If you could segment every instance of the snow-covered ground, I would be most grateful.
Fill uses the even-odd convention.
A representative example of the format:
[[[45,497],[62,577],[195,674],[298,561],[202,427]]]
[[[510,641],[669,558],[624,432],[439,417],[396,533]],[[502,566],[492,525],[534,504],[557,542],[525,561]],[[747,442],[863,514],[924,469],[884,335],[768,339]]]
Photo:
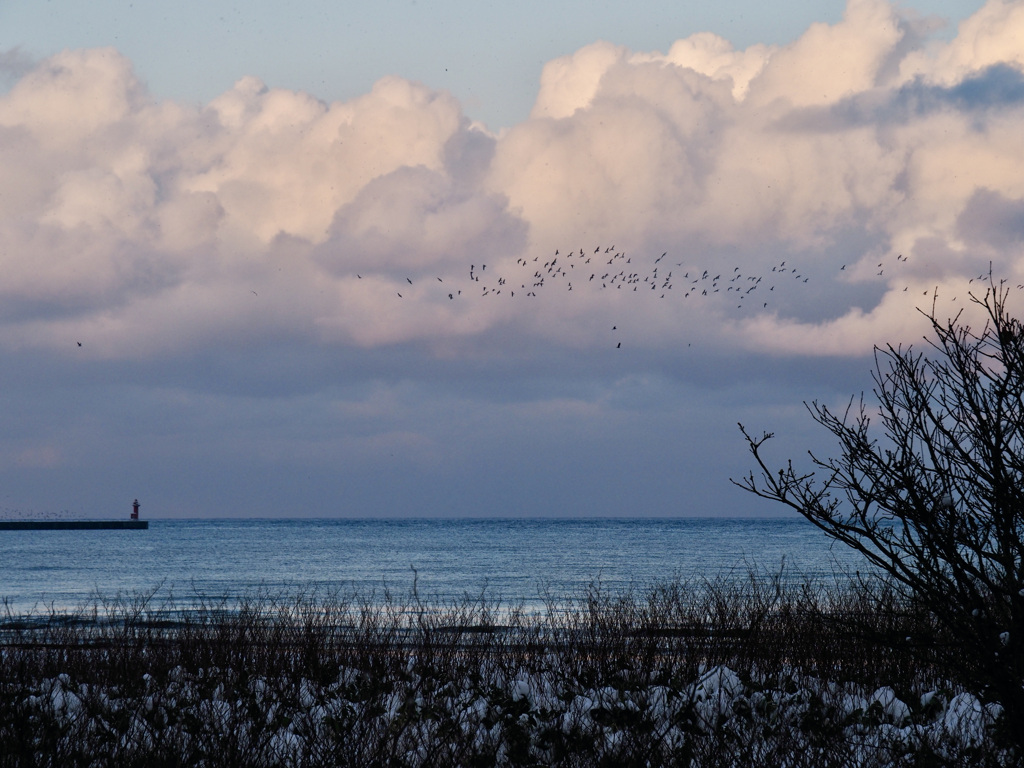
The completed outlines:
[[[178,612],[143,598],[99,603],[89,612],[0,619],[0,766],[281,766],[438,767],[487,766],[801,768],[1013,766],[1024,764],[1011,745],[999,705],[980,698],[948,670],[949,645],[930,616],[847,590],[752,578],[745,582],[671,583],[623,595],[602,592],[597,585],[576,598],[550,599],[541,614],[476,598],[434,604],[418,596],[273,598],[265,595]]]
[[[197,766],[360,765],[431,766],[458,765],[651,765],[780,766],[1010,765],[1010,756],[997,750],[992,736],[1001,711],[966,692],[928,690],[910,697],[883,686],[872,691],[791,673],[741,676],[724,665],[703,669],[692,680],[666,679],[659,670],[622,670],[596,686],[569,673],[563,657],[553,654],[539,664],[479,663],[458,680],[435,677],[430,664],[413,655],[386,673],[346,667],[332,680],[319,681],[289,676],[271,680],[239,670],[173,668],[160,679],[145,674],[134,687],[79,684],[65,674],[43,679],[12,702],[10,686],[2,686],[6,707],[15,706],[17,737],[3,748],[40,764],[111,764],[180,762]]]

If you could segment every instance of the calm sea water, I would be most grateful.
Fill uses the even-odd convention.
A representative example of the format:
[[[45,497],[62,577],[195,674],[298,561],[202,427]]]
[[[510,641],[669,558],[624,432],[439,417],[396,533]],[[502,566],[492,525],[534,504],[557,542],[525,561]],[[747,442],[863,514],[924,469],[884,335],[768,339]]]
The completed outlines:
[[[505,520],[201,520],[152,521],[148,531],[0,531],[0,595],[16,613],[74,609],[94,597],[124,597],[151,591],[186,602],[200,596],[208,599],[235,598],[261,589],[280,596],[315,587],[380,595],[386,587],[394,594],[409,594],[415,573],[422,596],[448,598],[485,593],[493,598],[536,601],[544,589],[556,594],[574,593],[598,578],[606,589],[616,591],[679,577],[744,576],[751,567],[775,572],[784,559],[790,576],[829,577],[836,568],[863,568],[861,561],[843,547],[831,548],[823,534],[802,519],[681,519]]]

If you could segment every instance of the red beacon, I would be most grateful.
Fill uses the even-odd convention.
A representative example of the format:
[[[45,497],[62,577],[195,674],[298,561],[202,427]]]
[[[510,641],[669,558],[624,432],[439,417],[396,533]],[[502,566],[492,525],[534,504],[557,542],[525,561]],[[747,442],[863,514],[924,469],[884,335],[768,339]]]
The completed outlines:
[[[133,520],[139,520],[139,513],[140,503],[136,498],[133,504],[133,510],[130,517]]]

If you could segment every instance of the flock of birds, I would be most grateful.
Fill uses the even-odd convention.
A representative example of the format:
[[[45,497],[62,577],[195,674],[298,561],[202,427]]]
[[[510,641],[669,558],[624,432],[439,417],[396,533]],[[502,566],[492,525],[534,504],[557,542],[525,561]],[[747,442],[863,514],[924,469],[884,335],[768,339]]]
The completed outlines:
[[[514,265],[501,269],[485,263],[470,264],[465,279],[445,279],[437,275],[426,278],[451,301],[479,298],[535,299],[554,290],[572,293],[609,291],[632,293],[659,300],[673,299],[696,301],[716,300],[726,307],[733,305],[738,310],[768,311],[788,286],[813,287],[813,275],[785,259],[755,272],[739,267],[696,267],[670,258],[667,251],[654,258],[638,258],[612,245],[566,251],[556,250],[549,256],[519,257]],[[877,276],[884,277],[887,264],[879,261]],[[421,281],[407,276],[405,280],[411,288]],[[901,254],[895,258],[899,265],[909,260]],[[398,298],[408,297],[399,289]],[[845,263],[837,271],[846,272]],[[615,348],[621,348],[621,341],[616,341]]]
[[[764,312],[779,299],[787,286],[812,287],[813,276],[785,259],[755,274],[744,273],[740,267],[697,267],[668,259],[667,251],[647,262],[611,245],[606,247],[584,248],[562,252],[556,249],[550,257],[519,257],[506,274],[484,263],[469,265],[467,282],[436,276],[414,280],[409,275],[404,278],[410,288],[425,279],[451,301],[478,298],[534,299],[547,292],[562,290],[566,292],[607,291],[634,293],[661,300],[674,296],[682,299],[732,301],[738,311],[748,307]],[[989,274],[982,273],[968,281],[968,289],[973,283],[989,280]],[[877,276],[885,278],[888,265],[883,261],[877,264]],[[910,259],[900,253],[895,259],[896,265],[905,265]],[[395,291],[399,300],[407,297],[401,291]],[[837,271],[845,272],[848,266],[844,263]],[[1016,286],[1024,291],[1024,283]],[[615,348],[622,348],[619,340]]]
[[[634,264],[632,256],[611,246],[603,249],[599,246],[592,251],[581,249],[563,254],[558,250],[543,263],[538,255],[531,261],[525,258],[516,259],[517,274],[502,276],[493,269],[488,273],[486,264],[470,264],[467,278],[480,297],[505,295],[509,297],[537,297],[541,291],[561,286],[568,292],[584,289],[650,291],[663,299],[674,290],[685,298],[697,294],[707,296],[722,292],[735,294],[739,307],[761,284],[766,275],[743,275],[737,266],[728,275],[709,269],[683,270],[681,262],[675,264],[675,269],[662,264],[667,256],[667,252],[655,259],[649,270]],[[811,279],[783,261],[770,269],[779,278],[791,278],[797,282],[807,283]],[[448,292],[448,298],[452,300],[472,294],[459,288]],[[406,277],[407,284],[414,285],[412,278]],[[435,277],[437,282],[444,284],[443,278]],[[399,290],[396,296],[404,298]]]

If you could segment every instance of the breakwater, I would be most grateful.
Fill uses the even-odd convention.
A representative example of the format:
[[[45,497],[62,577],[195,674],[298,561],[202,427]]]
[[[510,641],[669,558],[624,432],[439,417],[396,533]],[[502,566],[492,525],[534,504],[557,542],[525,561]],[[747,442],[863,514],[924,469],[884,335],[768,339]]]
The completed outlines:
[[[46,520],[42,521],[28,520],[0,520],[0,531],[22,530],[132,530],[149,529],[149,520],[86,520],[70,521]]]

